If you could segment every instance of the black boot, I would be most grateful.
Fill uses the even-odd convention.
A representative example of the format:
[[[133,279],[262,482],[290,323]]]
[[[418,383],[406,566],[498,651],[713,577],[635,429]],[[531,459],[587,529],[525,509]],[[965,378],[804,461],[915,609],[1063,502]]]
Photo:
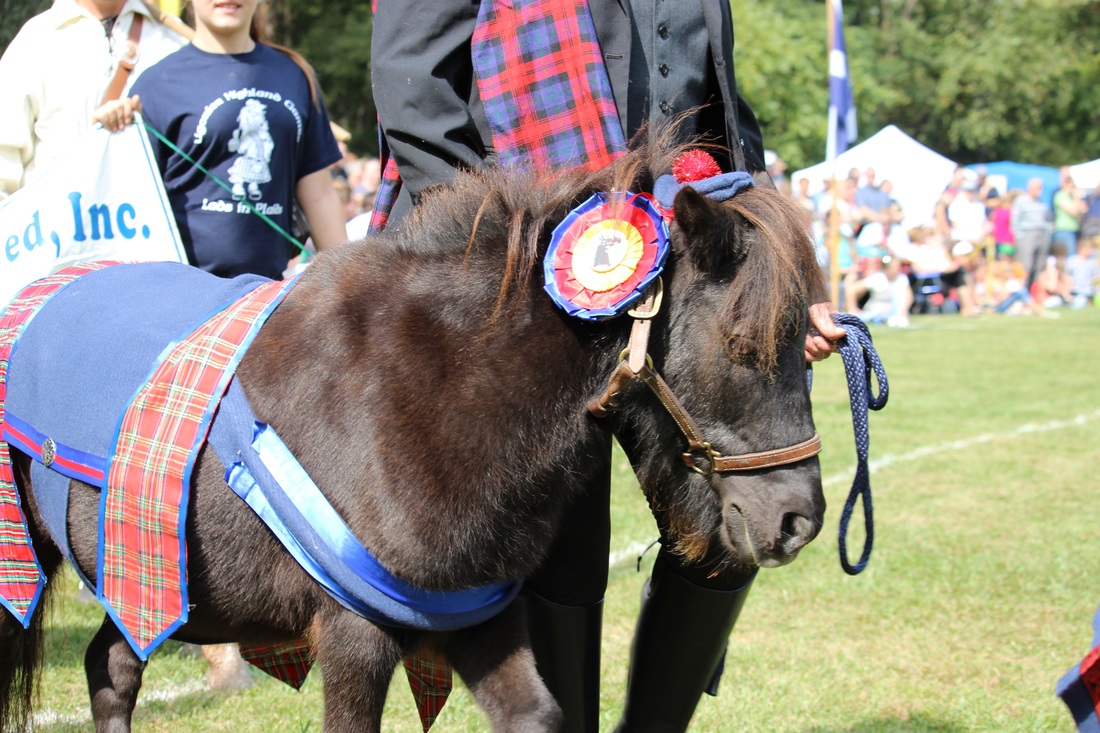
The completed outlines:
[[[680,733],[686,730],[702,693],[715,694],[729,636],[751,587],[752,578],[736,591],[708,590],[680,577],[659,556],[643,594],[642,606],[634,636],[625,707],[617,731],[621,733]]]
[[[567,606],[553,603],[528,590],[526,597],[530,638],[539,674],[562,709],[564,717],[563,733],[597,733],[599,725],[600,647],[603,601],[587,606]]]

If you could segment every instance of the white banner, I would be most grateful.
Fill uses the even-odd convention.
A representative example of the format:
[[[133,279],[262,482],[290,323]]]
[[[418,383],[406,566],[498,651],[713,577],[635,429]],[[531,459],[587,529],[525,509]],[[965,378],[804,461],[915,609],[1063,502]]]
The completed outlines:
[[[25,285],[75,263],[96,260],[187,262],[184,250],[144,129],[137,123],[114,135],[99,127],[80,141],[79,147],[29,185],[0,203],[0,304],[7,304]]]

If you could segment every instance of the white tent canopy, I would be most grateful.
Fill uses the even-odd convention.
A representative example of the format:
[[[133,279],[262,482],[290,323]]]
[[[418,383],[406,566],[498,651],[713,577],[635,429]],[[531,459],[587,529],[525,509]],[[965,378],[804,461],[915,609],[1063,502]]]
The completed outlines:
[[[1100,183],[1100,159],[1072,166],[1070,166],[1070,172],[1076,186],[1080,189],[1086,192],[1090,192],[1095,191]]]
[[[849,149],[837,157],[835,167],[826,162],[794,172],[791,177],[793,187],[797,191],[800,178],[809,178],[811,195],[822,190],[835,171],[838,178],[845,178],[850,169],[856,168],[862,171],[870,166],[875,169],[877,183],[889,179],[893,184],[893,196],[901,206],[905,214],[904,227],[909,228],[933,222],[935,202],[949,183],[957,163],[926,147],[893,125],[889,125],[861,143]]]

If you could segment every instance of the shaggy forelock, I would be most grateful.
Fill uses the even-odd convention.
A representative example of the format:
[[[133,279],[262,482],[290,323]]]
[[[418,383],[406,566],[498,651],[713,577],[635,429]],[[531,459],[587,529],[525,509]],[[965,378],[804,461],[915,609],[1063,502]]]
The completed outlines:
[[[799,332],[812,290],[810,281],[821,276],[810,237],[803,224],[795,204],[774,188],[757,187],[743,192],[732,198],[727,204],[752,226],[745,258],[719,309],[720,322],[726,324],[728,353],[733,360],[746,362],[761,371],[772,372],[776,366],[779,353]]]

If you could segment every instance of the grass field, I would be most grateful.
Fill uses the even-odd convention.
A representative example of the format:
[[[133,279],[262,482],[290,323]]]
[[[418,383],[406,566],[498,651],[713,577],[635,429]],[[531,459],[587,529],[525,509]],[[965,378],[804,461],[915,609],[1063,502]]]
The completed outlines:
[[[1087,652],[1091,639],[1090,622],[1100,596],[1100,478],[1100,310],[1089,309],[1053,320],[1030,317],[918,317],[912,329],[872,331],[892,386],[889,406],[870,417],[876,541],[870,568],[857,578],[845,575],[837,562],[836,525],[854,470],[855,457],[841,362],[836,357],[817,367],[814,390],[815,418],[826,445],[821,461],[829,505],[824,532],[790,567],[762,572],[733,636],[720,696],[701,701],[693,730],[797,733],[1028,731],[1070,733],[1073,723],[1052,690],[1057,679]],[[234,696],[202,690],[203,662],[170,641],[150,662],[134,724],[139,731],[320,731],[321,689],[319,675],[297,693],[258,674],[252,688]],[[602,701],[604,730],[612,730],[623,696],[630,638],[644,574],[636,571],[637,551],[655,537],[651,519],[621,454],[613,494],[613,566],[606,604]],[[76,603],[71,592],[61,592],[48,631],[48,658],[36,731],[90,730],[81,662],[84,646],[103,617],[96,606]],[[486,730],[486,724],[467,693],[459,687],[434,728],[441,732]],[[394,732],[419,730],[403,674],[392,687],[385,726]],[[857,555],[863,536],[853,530],[849,548]]]

